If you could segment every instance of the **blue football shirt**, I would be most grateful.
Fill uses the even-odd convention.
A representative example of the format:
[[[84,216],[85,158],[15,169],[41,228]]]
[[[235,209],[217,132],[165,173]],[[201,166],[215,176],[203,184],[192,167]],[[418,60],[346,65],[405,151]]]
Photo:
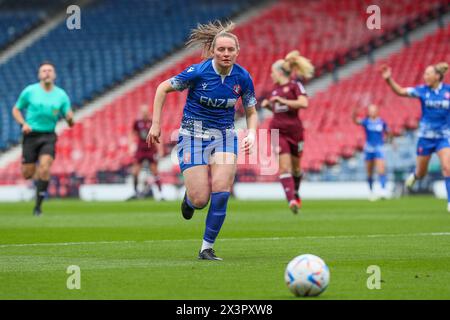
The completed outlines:
[[[237,64],[234,64],[228,75],[220,75],[214,65],[213,59],[209,59],[197,64],[192,65],[179,74],[171,78],[170,82],[173,88],[178,91],[188,89],[188,96],[184,108],[180,132],[192,134],[194,133],[203,132],[208,129],[217,129],[223,131],[234,128],[235,105],[240,97],[243,103],[244,108],[254,107],[257,103],[254,90],[253,82],[249,73],[242,67]]]
[[[366,149],[372,149],[384,145],[384,133],[388,130],[386,122],[380,118],[375,119],[371,119],[368,117],[360,121],[360,124],[364,127],[366,136]]]
[[[441,83],[438,88],[434,90],[430,87],[426,85],[422,85],[407,88],[407,92],[409,96],[420,99],[422,112],[419,128],[419,137],[426,138],[450,138],[450,84]]]

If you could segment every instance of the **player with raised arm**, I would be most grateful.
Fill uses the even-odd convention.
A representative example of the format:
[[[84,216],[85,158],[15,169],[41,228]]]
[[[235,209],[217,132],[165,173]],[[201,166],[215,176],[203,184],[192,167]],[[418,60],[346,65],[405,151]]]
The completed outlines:
[[[308,99],[304,88],[300,81],[291,79],[292,73],[298,78],[310,79],[313,76],[314,68],[310,61],[298,53],[298,51],[292,51],[283,59],[277,60],[272,66],[271,71],[271,76],[274,83],[274,87],[271,93],[271,97],[262,101],[261,106],[270,110],[274,113],[273,119],[271,120],[270,129],[279,130],[279,145],[274,145],[279,156],[279,178],[284,190],[289,206],[293,213],[297,213],[301,206],[301,198],[299,194],[299,187],[302,179],[301,162],[304,140],[304,131],[302,123],[299,117],[299,111],[308,107]]]
[[[410,175],[405,182],[406,187],[411,188],[417,180],[421,179],[426,175],[429,161],[431,157],[432,153],[436,152],[440,160],[443,176],[444,176],[448,199],[447,211],[450,212],[450,84],[444,83],[444,77],[448,69],[448,63],[442,62],[427,67],[424,72],[423,76],[425,84],[412,87],[401,87],[392,77],[391,68],[387,66],[382,66],[382,75],[388,84],[395,93],[400,96],[420,99],[422,114],[419,127],[419,139],[417,145],[417,156],[415,172]]]
[[[153,122],[147,138],[149,144],[160,143],[161,127],[160,129],[161,112],[167,93],[188,89],[187,101],[185,105],[178,140],[178,157],[186,188],[186,192],[181,207],[182,214],[185,219],[191,219],[195,210],[204,208],[210,202],[202,244],[198,258],[208,260],[222,260],[215,255],[213,246],[225,219],[228,201],[235,176],[238,147],[237,136],[234,127],[235,105],[240,97],[243,102],[247,121],[248,133],[243,140],[242,150],[247,153],[251,152],[255,139],[257,123],[256,101],[252,79],[247,71],[235,62],[240,52],[238,38],[231,32],[235,26],[231,22],[224,25],[218,21],[198,26],[191,33],[188,45],[199,44],[203,46],[202,62],[190,66],[179,74],[163,82],[158,86],[154,101]],[[211,173],[211,186],[208,177],[209,169]]]
[[[136,197],[139,197],[138,187],[139,175],[143,164],[146,160],[148,162],[148,166],[154,177],[155,183],[160,193],[162,192],[161,182],[158,173],[158,161],[164,154],[162,144],[157,144],[154,146],[149,147],[146,141],[147,135],[151,127],[152,121],[149,115],[149,111],[147,105],[142,105],[140,112],[140,118],[133,123],[131,137],[131,145],[135,144],[134,160],[132,168],[133,182]]]
[[[368,116],[360,120],[357,115],[357,108],[353,109],[352,115],[352,119],[355,124],[360,125],[365,129],[366,141],[364,148],[365,160],[367,172],[367,180],[371,194],[369,200],[376,200],[375,194],[373,192],[373,172],[375,167],[376,169],[382,190],[382,198],[386,198],[386,184],[387,180],[386,175],[385,161],[384,142],[385,134],[388,134],[388,128],[386,122],[379,117],[377,105],[372,104],[368,106]]]
[[[54,65],[49,62],[45,62],[40,65],[38,72],[39,82],[28,86],[22,91],[15,106],[13,107],[12,112],[14,118],[22,127],[23,138],[22,145],[23,149],[22,160],[22,174],[25,179],[30,179],[36,176],[36,193],[35,206],[33,210],[34,215],[39,216],[43,213],[41,206],[47,192],[50,176],[50,169],[55,157],[55,148],[57,137],[55,133],[56,124],[61,114],[65,118],[69,126],[73,126],[73,114],[69,97],[63,89],[55,85],[56,73]],[[21,113],[26,111],[26,117]]]

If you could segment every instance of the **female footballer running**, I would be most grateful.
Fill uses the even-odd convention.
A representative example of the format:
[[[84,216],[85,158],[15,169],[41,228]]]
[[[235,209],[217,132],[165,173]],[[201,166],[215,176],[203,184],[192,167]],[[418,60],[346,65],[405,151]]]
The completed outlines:
[[[254,144],[257,124],[256,102],[253,83],[249,73],[235,62],[240,52],[238,38],[231,32],[235,24],[231,23],[224,25],[217,21],[199,26],[192,31],[188,45],[199,44],[203,46],[203,55],[204,61],[190,66],[179,74],[161,83],[158,87],[154,98],[153,121],[147,139],[149,144],[160,143],[161,128],[160,124],[162,109],[167,93],[188,89],[187,101],[184,108],[178,140],[178,156],[180,167],[184,177],[186,192],[181,208],[184,219],[191,219],[195,210],[204,208],[210,202],[202,244],[198,258],[208,260],[223,260],[215,255],[213,246],[225,219],[228,201],[235,175],[238,146],[234,125],[235,106],[238,99],[242,99],[246,114],[248,134],[243,140],[242,148],[246,153],[250,152]],[[212,181],[210,186],[208,176],[210,169]]]
[[[279,131],[279,146],[274,146],[279,155],[279,178],[285,192],[289,206],[293,213],[297,213],[301,206],[301,199],[299,193],[299,188],[302,178],[301,165],[301,158],[303,150],[304,138],[304,132],[302,122],[299,117],[299,110],[308,107],[308,99],[304,88],[300,81],[291,79],[293,74],[298,78],[308,79],[312,77],[314,72],[314,68],[310,61],[300,55],[298,51],[292,51],[283,59],[277,60],[272,66],[272,71],[271,76],[274,83],[274,87],[271,93],[271,98],[263,100],[261,106],[270,109],[274,114],[273,118],[270,125],[271,130],[275,129]]]

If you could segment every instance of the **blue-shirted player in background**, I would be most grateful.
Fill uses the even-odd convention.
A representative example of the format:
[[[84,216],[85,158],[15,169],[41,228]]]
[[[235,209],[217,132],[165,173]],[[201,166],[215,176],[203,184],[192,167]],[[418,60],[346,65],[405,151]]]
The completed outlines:
[[[373,192],[373,172],[375,167],[378,175],[382,191],[381,196],[382,198],[386,198],[386,184],[387,180],[386,175],[384,148],[384,140],[385,136],[388,132],[388,128],[386,122],[378,116],[378,107],[372,103],[368,108],[368,116],[362,119],[358,119],[357,114],[357,109],[355,108],[352,114],[352,118],[355,124],[363,126],[366,137],[366,141],[364,149],[368,183],[371,194],[369,200],[376,200],[375,194]]]
[[[417,180],[422,178],[426,175],[429,161],[433,152],[436,152],[440,160],[442,171],[445,181],[448,198],[448,204],[447,209],[450,213],[450,84],[443,82],[445,74],[448,69],[448,63],[442,62],[437,64],[428,66],[425,71],[423,77],[426,84],[413,87],[403,88],[392,79],[390,68],[384,65],[382,69],[382,75],[392,89],[398,96],[411,97],[420,99],[422,112],[419,129],[419,138],[417,146],[417,159],[415,172],[408,177],[405,183],[407,187],[411,188]]]
[[[236,170],[237,150],[237,138],[234,128],[235,105],[240,97],[243,101],[249,133],[244,139],[242,149],[249,154],[255,141],[257,123],[256,102],[252,79],[247,71],[235,62],[239,52],[239,43],[237,38],[231,31],[235,25],[231,23],[224,26],[217,22],[201,25],[192,31],[188,45],[197,44],[203,45],[203,57],[208,59],[193,65],[174,77],[161,83],[158,87],[155,95],[152,126],[147,137],[148,144],[159,143],[161,112],[167,93],[189,89],[179,134],[178,145],[178,155],[180,167],[184,177],[186,192],[181,208],[184,219],[191,219],[195,209],[203,209],[211,198],[202,245],[198,258],[208,260],[222,260],[215,255],[213,245],[224,222],[228,202]],[[211,171],[211,186],[208,177],[209,167]]]

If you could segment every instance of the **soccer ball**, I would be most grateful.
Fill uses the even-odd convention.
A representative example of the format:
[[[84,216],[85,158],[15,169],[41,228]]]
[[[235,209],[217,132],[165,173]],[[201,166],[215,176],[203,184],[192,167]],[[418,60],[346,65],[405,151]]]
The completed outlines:
[[[296,296],[316,296],[322,293],[328,286],[330,277],[329,268],[321,258],[311,254],[305,254],[296,257],[290,261],[285,270],[285,282],[292,293]]]

